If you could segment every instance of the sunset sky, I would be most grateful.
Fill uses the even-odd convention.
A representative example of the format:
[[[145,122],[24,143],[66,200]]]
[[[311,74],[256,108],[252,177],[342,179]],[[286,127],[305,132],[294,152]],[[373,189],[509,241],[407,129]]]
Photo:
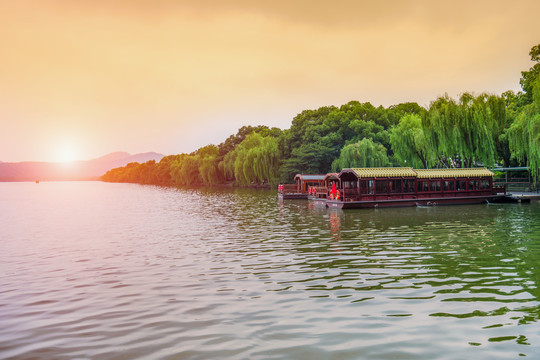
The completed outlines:
[[[174,0],[108,0],[52,1],[0,0],[0,161],[50,161],[95,158],[114,151],[141,152],[154,151],[166,154],[188,153],[208,144],[219,144],[243,125],[265,125],[289,128],[293,117],[303,110],[329,105],[340,105],[352,100],[387,106],[410,101],[426,106],[438,96],[447,93],[454,97],[463,91],[501,93],[507,90],[519,91],[520,72],[533,66],[528,53],[533,45],[540,43],[540,0],[491,1],[362,1],[274,0],[268,1]]]

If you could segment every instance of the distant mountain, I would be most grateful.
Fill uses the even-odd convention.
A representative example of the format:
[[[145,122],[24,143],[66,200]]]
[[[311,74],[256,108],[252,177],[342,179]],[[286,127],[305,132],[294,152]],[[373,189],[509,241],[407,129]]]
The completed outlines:
[[[110,169],[121,167],[133,162],[143,163],[152,160],[159,162],[165,155],[153,152],[143,153],[132,155],[125,152],[115,152],[99,158],[86,161],[78,161],[66,163],[44,162],[24,162],[14,163],[0,162],[0,182],[15,181],[39,181],[72,180],[96,180]]]

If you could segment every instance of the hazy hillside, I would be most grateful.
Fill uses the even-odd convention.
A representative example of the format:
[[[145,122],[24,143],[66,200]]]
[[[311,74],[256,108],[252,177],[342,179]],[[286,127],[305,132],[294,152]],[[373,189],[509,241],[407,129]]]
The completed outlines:
[[[65,180],[95,180],[111,169],[124,166],[133,162],[143,163],[152,160],[159,162],[164,155],[157,153],[151,152],[132,155],[125,152],[115,152],[96,159],[85,161],[77,161],[69,163],[39,162],[26,162],[12,163],[0,162],[0,181],[34,181],[38,180],[42,181]]]

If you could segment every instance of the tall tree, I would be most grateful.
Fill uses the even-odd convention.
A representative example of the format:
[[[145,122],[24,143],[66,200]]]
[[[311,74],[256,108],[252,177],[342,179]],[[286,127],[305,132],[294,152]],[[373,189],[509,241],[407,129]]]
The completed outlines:
[[[273,185],[277,184],[280,164],[280,154],[278,148],[278,139],[272,135],[264,136],[259,133],[254,132],[246,136],[244,140],[232,151],[225,156],[223,162],[223,170],[226,178],[236,180],[237,184],[247,185],[251,183],[263,183],[267,182]]]
[[[525,93],[524,100],[523,98],[525,104],[529,104],[533,102],[533,89],[534,83],[536,79],[540,74],[540,44],[539,44],[532,47],[529,53],[531,60],[536,63],[527,71],[521,71],[522,77],[520,83]]]
[[[532,84],[532,96],[533,102],[523,108],[508,130],[507,134],[509,139],[510,150],[515,158],[521,163],[526,163],[529,167],[535,181],[538,182],[540,178],[540,73]]]
[[[395,157],[402,166],[411,166],[415,168],[427,168],[437,163],[437,156],[428,142],[422,127],[422,121],[420,115],[412,114],[408,114],[401,118],[400,122],[390,130],[390,143]]]
[[[499,136],[504,126],[506,119],[504,98],[485,94],[475,97],[469,93],[463,93],[457,102],[446,95],[432,102],[429,110],[422,122],[423,129],[428,138],[429,143],[436,151],[440,160],[448,166],[447,159],[454,159],[461,163],[463,167],[472,167],[476,162],[480,162],[487,166],[493,166],[495,162],[495,136]]]

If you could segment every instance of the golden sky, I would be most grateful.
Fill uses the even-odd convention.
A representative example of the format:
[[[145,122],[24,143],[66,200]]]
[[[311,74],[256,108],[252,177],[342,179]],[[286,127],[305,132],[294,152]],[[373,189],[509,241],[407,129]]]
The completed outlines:
[[[501,93],[507,90],[519,91],[520,72],[532,66],[528,53],[533,45],[540,43],[540,0],[442,1],[433,0],[405,1],[236,0],[231,1],[211,0],[181,1],[165,0],[0,0],[0,161],[53,161],[72,158],[90,159],[115,151],[139,152],[154,151],[169,154],[189,152],[208,144],[218,144],[243,125],[264,125],[289,128],[293,117],[303,110],[329,105],[340,105],[352,100],[387,106],[410,101],[425,106],[444,92],[454,97],[463,91]]]

